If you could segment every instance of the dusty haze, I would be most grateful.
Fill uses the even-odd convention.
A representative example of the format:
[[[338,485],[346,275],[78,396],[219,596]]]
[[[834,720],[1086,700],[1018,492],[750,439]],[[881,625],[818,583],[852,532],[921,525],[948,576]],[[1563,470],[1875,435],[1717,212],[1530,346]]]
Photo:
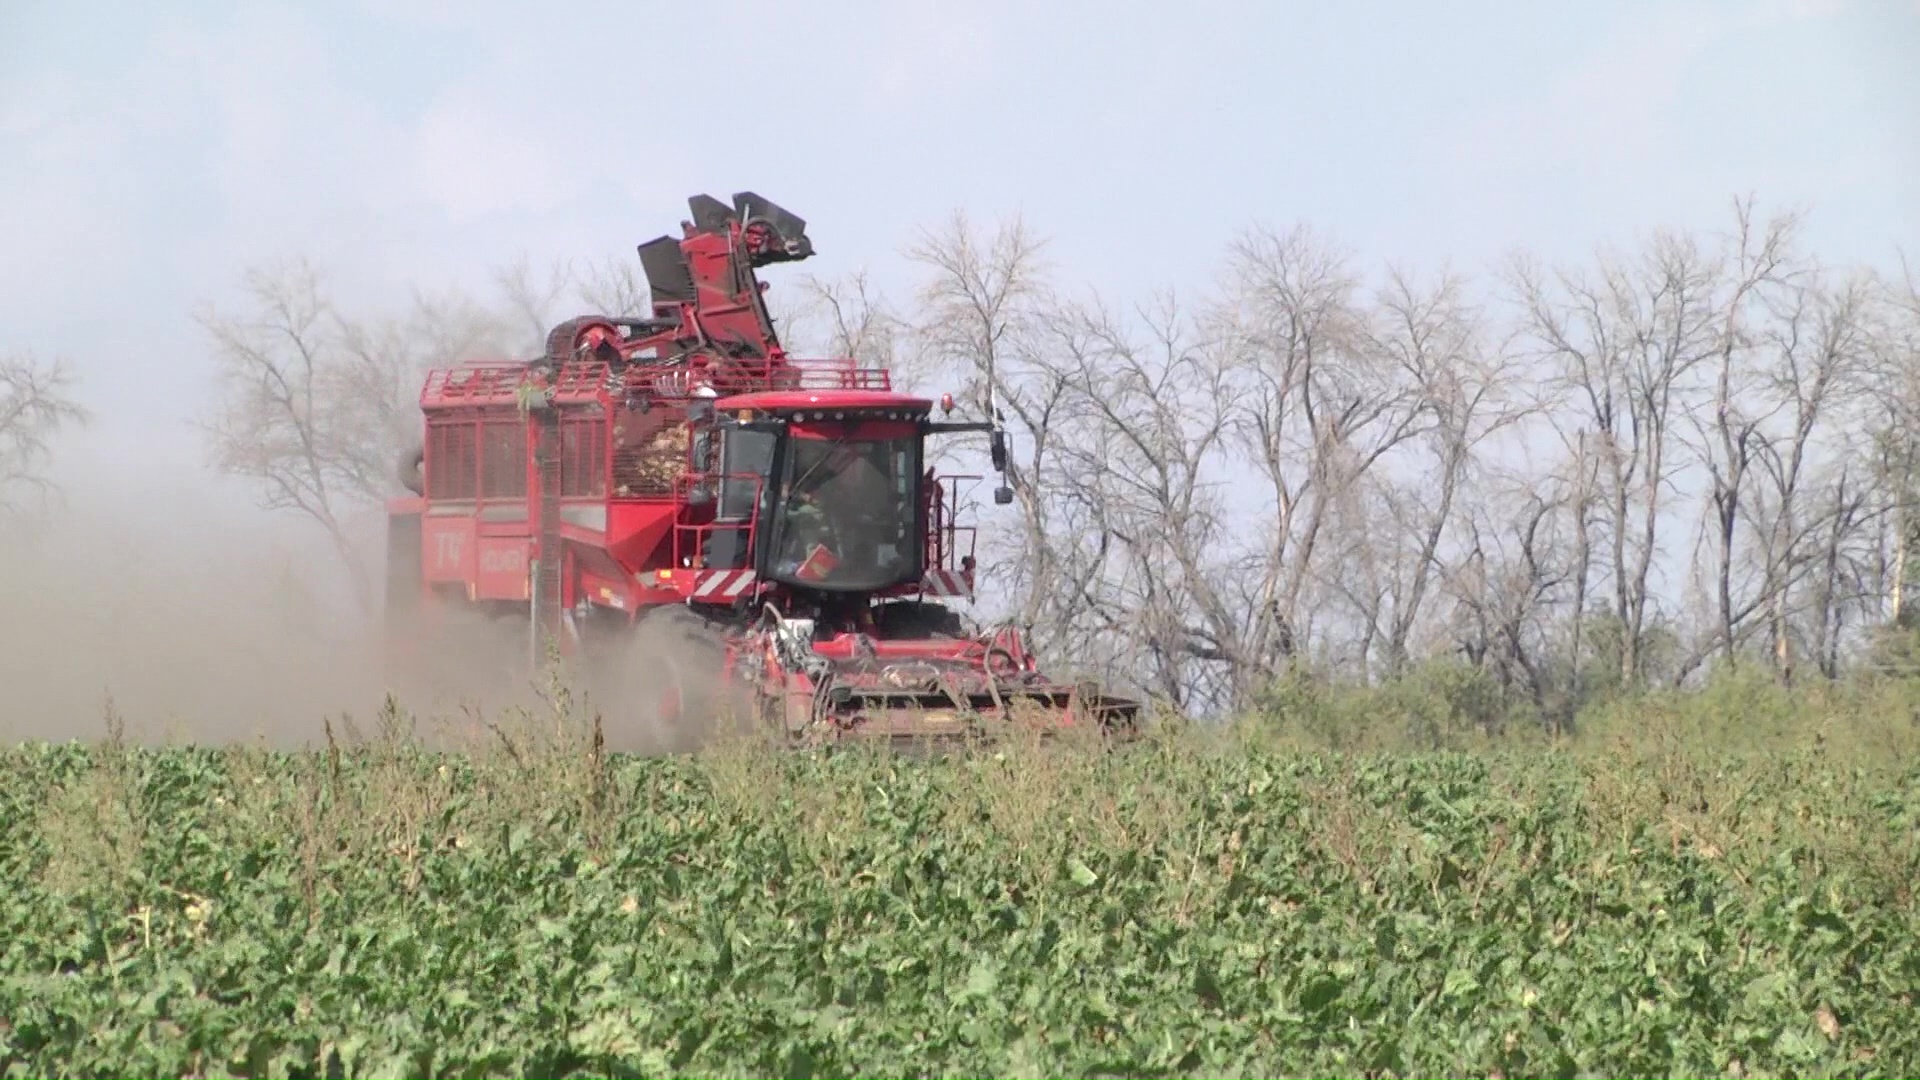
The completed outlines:
[[[255,510],[246,491],[162,453],[143,459],[105,460],[82,445],[61,457],[59,501],[0,526],[0,610],[5,612],[0,671],[6,690],[0,739],[91,740],[106,733],[109,700],[131,739],[147,743],[255,741],[282,748],[322,745],[328,718],[339,733],[350,723],[368,734],[391,687],[427,741],[485,735],[481,722],[512,717],[516,705],[550,719],[523,666],[525,623],[465,624],[429,657],[433,675],[391,686],[380,624],[355,613],[334,555],[317,527],[297,516]],[[675,752],[697,748],[708,731],[663,723],[657,705],[665,666],[686,672],[692,654],[671,637],[637,635],[612,644],[617,676],[575,686],[603,713],[609,749],[626,752]],[[353,528],[380,578],[384,523],[377,507],[356,517]]]
[[[256,511],[209,475],[164,461],[88,462],[77,451],[62,458],[60,502],[8,521],[0,535],[0,610],[6,613],[0,663],[7,695],[0,732],[5,738],[90,739],[104,733],[108,699],[124,719],[129,735],[144,741],[227,741],[260,737],[282,747],[321,742],[324,717],[347,715],[369,729],[386,691],[380,643],[353,617],[336,567],[312,527],[298,518]],[[377,513],[358,530],[370,545],[380,541]]]

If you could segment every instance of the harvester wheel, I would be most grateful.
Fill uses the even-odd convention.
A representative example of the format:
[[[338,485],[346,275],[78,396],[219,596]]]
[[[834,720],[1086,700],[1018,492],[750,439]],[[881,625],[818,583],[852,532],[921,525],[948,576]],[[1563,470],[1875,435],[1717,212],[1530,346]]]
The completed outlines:
[[[710,719],[708,713],[717,700],[716,687],[724,672],[725,646],[707,623],[686,607],[676,605],[659,609],[646,617],[645,624],[653,636],[649,646],[657,650],[657,668],[669,689],[679,720],[704,727]]]
[[[605,709],[617,749],[675,752],[695,749],[723,733],[722,723],[727,719],[723,689],[726,649],[718,632],[689,608],[673,604],[642,614],[629,641],[611,657],[599,680],[605,689]]]

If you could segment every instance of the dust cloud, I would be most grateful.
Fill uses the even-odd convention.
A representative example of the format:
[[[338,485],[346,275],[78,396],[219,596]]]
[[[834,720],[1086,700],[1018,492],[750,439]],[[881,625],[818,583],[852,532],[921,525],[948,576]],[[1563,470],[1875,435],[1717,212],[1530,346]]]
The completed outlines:
[[[620,753],[649,754],[689,753],[717,743],[753,737],[759,730],[749,696],[736,686],[730,691],[722,682],[724,659],[719,640],[664,610],[659,618],[644,618],[631,630],[590,641],[585,674],[578,684],[588,708],[600,715],[608,749]]]
[[[110,705],[131,741],[150,744],[257,742],[280,750],[322,746],[330,720],[335,733],[373,734],[389,691],[412,717],[415,736],[430,744],[455,745],[492,737],[487,726],[517,717],[540,723],[553,717],[549,690],[529,666],[525,618],[460,618],[431,637],[389,633],[377,608],[359,610],[336,552],[310,519],[259,510],[247,494],[207,474],[121,462],[65,467],[59,502],[0,523],[0,739],[94,740],[107,734]],[[596,643],[587,672],[570,682],[579,723],[600,712],[608,750],[640,754],[688,752],[736,730],[737,708],[725,708],[710,687],[719,665],[714,647],[677,626],[608,635]],[[375,507],[350,523],[377,593],[383,578],[384,517]],[[692,715],[669,719],[663,704],[685,686]]]
[[[62,469],[60,499],[7,518],[0,538],[0,739],[93,740],[107,733],[110,704],[131,740],[149,743],[261,741],[277,748],[322,744],[328,717],[371,730],[386,695],[388,667],[379,624],[356,610],[337,559],[309,521],[256,510],[205,478],[172,478],[133,463]],[[365,535],[378,573],[378,512],[355,531]]]

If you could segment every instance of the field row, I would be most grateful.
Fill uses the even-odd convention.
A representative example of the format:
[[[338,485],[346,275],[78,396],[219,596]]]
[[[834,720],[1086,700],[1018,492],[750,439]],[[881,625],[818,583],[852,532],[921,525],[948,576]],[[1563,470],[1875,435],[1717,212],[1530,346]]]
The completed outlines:
[[[860,755],[776,758],[741,750],[684,761],[603,761],[568,749],[441,757],[402,743],[298,756],[231,750],[30,747],[1,752],[0,1056],[8,1075],[825,1075],[1565,1074],[1910,1075],[1920,1064],[1913,995],[1920,982],[1918,768],[1867,770],[1799,754],[1749,761],[1566,756],[1338,758],[1175,743],[1111,755],[1023,750],[924,764]]]

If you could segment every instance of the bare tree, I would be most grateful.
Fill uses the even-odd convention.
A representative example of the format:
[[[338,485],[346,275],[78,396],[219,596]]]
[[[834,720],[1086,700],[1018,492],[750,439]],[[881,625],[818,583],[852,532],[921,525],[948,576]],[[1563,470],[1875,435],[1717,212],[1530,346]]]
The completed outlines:
[[[913,320],[915,343],[936,374],[960,374],[981,408],[990,390],[1031,452],[1017,463],[1018,531],[999,552],[1022,618],[1058,648],[1131,670],[1162,696],[1198,707],[1242,708],[1287,666],[1308,663],[1389,676],[1451,644],[1561,728],[1596,689],[1687,677],[1709,658],[1730,662],[1758,643],[1785,678],[1802,652],[1836,673],[1847,634],[1870,622],[1879,523],[1887,520],[1893,473],[1920,478],[1920,441],[1896,438],[1895,401],[1920,420],[1920,376],[1905,397],[1886,391],[1897,336],[1875,327],[1867,281],[1826,278],[1794,250],[1798,213],[1760,219],[1751,200],[1737,200],[1726,236],[1661,231],[1626,256],[1602,250],[1590,266],[1548,272],[1519,259],[1506,279],[1519,317],[1503,324],[1469,302],[1469,282],[1449,273],[1423,283],[1395,271],[1371,294],[1345,254],[1307,228],[1246,230],[1230,248],[1218,293],[1193,313],[1063,302],[1040,276],[1037,244],[1018,223],[981,235],[959,218],[911,252],[933,275]],[[842,343],[854,341],[871,298],[858,287],[829,294]],[[1697,520],[1697,598],[1673,592],[1687,553],[1672,549]],[[1536,461],[1537,437],[1557,432],[1566,455]],[[1876,448],[1881,481],[1869,487],[1860,458]],[[1877,424],[1882,439],[1871,449],[1846,433]],[[1863,395],[1869,371],[1883,389]]]
[[[255,310],[250,318],[229,317],[209,307],[198,320],[213,341],[224,393],[217,416],[205,426],[218,469],[259,482],[264,509],[293,511],[309,517],[325,530],[351,580],[361,605],[371,601],[370,577],[344,528],[341,503],[376,494],[370,478],[381,473],[377,449],[336,433],[353,409],[333,391],[342,369],[330,336],[338,319],[321,290],[317,270],[303,261],[278,270],[249,272],[246,288]]]
[[[1243,608],[1234,594],[1234,544],[1229,528],[1231,508],[1222,496],[1229,396],[1220,354],[1203,348],[1176,297],[1165,293],[1154,307],[1137,312],[1137,330],[1097,300],[1062,307],[1055,324],[1056,351],[1069,389],[1067,416],[1057,441],[1057,474],[1048,478],[1053,504],[1069,507],[1091,537],[1053,536],[1059,590],[1049,601],[1057,625],[1074,626],[1091,613],[1097,636],[1120,647],[1106,653],[1144,667],[1154,691],[1178,705],[1231,703],[1246,667]]]
[[[1570,677],[1560,686],[1552,675],[1552,615],[1565,585],[1578,581],[1579,530],[1583,527],[1567,488],[1578,485],[1579,472],[1575,469],[1573,485],[1515,483],[1510,490],[1485,492],[1461,517],[1468,547],[1447,575],[1446,586],[1458,605],[1455,633],[1461,650],[1472,664],[1491,672],[1504,693],[1524,694],[1548,730],[1569,732],[1576,706],[1576,682]]]
[[[1549,278],[1526,260],[1517,260],[1508,275],[1538,355],[1555,368],[1554,389],[1571,397],[1572,425],[1588,432],[1605,498],[1602,517],[1609,545],[1614,613],[1620,632],[1620,678],[1633,685],[1645,678],[1645,647],[1654,607],[1653,576],[1673,483],[1686,464],[1675,431],[1696,385],[1694,377],[1719,344],[1718,266],[1693,237],[1663,231],[1632,260],[1602,253],[1595,273],[1563,269]]]
[[[1769,333],[1771,361],[1764,370],[1769,395],[1779,401],[1783,430],[1764,439],[1759,460],[1767,483],[1765,497],[1756,501],[1755,523],[1764,555],[1763,590],[1770,615],[1771,655],[1781,677],[1790,681],[1794,668],[1792,624],[1796,614],[1795,589],[1814,570],[1822,546],[1835,555],[1845,542],[1845,520],[1856,515],[1844,496],[1848,462],[1821,452],[1842,450],[1838,439],[1859,420],[1853,405],[1870,357],[1866,324],[1869,284],[1857,278],[1830,289],[1816,282],[1794,289],[1781,304]],[[1816,514],[1803,505],[1824,487],[1825,512]],[[1833,613],[1823,612],[1818,617],[1824,624]]]
[[[521,355],[534,355],[545,347],[547,335],[557,321],[555,306],[575,278],[572,269],[564,263],[553,263],[542,273],[534,270],[528,258],[523,253],[493,273],[493,283],[502,300],[502,318],[519,323],[520,330],[515,334],[515,352]],[[614,309],[608,314],[629,314],[624,309]]]
[[[911,329],[916,362],[924,372],[954,376],[976,416],[1005,415],[1012,435],[1007,476],[1015,497],[1016,521],[1006,541],[993,541],[986,577],[1003,581],[1012,597],[1010,620],[1045,640],[1050,629],[1037,624],[1062,575],[1051,540],[1053,521],[1042,482],[1051,467],[1054,436],[1072,387],[1044,342],[1054,303],[1043,260],[1043,242],[1016,216],[988,232],[977,231],[965,213],[956,213],[941,229],[925,231],[907,250],[908,257],[928,274],[917,293],[919,308]]]
[[[1695,611],[1705,629],[1676,667],[1674,677],[1683,680],[1713,652],[1729,667],[1738,663],[1745,647],[1764,636],[1766,659],[1785,680],[1793,676],[1797,640],[1813,650],[1825,669],[1836,661],[1836,611],[1809,607],[1849,601],[1839,590],[1853,531],[1866,527],[1870,518],[1835,493],[1847,487],[1848,430],[1864,423],[1858,407],[1871,352],[1868,325],[1872,290],[1866,278],[1830,283],[1819,268],[1792,249],[1799,215],[1788,213],[1760,226],[1748,201],[1735,201],[1735,227],[1718,262],[1719,325],[1710,386],[1692,413],[1695,452],[1708,484],[1700,541],[1712,548],[1711,620]],[[1832,556],[1827,572],[1821,570],[1823,550]]]
[[[888,368],[896,388],[917,389],[921,374],[912,370],[912,358],[904,355],[899,345],[909,328],[874,287],[867,272],[858,269],[839,279],[806,278],[802,282],[802,303],[809,314],[818,314],[825,322],[825,340],[821,348],[830,356],[851,358],[864,366]]]
[[[383,319],[352,319],[339,312],[328,295],[318,269],[303,259],[250,271],[244,277],[244,310],[234,313],[209,305],[197,316],[212,345],[221,391],[210,416],[200,424],[218,470],[254,482],[265,509],[302,514],[324,531],[353,584],[356,599],[363,609],[374,600],[371,576],[352,540],[348,515],[395,493],[401,455],[418,437],[417,398],[425,368],[479,353],[505,353],[512,319],[491,315],[466,297],[416,295],[410,313]]]
[[[45,470],[51,459],[50,440],[64,428],[87,424],[92,416],[73,396],[74,378],[70,366],[61,358],[43,362],[27,352],[0,356],[0,509],[15,510],[22,495],[46,496],[54,487]]]
[[[1842,465],[1836,482],[1828,490],[1817,519],[1824,524],[1811,539],[1819,545],[1814,553],[1813,594],[1808,613],[1814,622],[1809,642],[1821,675],[1831,681],[1842,675],[1842,651],[1850,621],[1869,625],[1882,598],[1875,579],[1875,557],[1878,551],[1870,486],[1856,482],[1852,470]]]
[[[1230,434],[1263,483],[1265,497],[1249,521],[1255,542],[1242,571],[1252,586],[1238,700],[1244,700],[1307,645],[1312,630],[1302,606],[1329,533],[1339,531],[1342,512],[1356,527],[1362,524],[1354,503],[1370,473],[1385,456],[1432,425],[1419,384],[1403,357],[1379,346],[1369,314],[1357,296],[1359,282],[1346,255],[1303,226],[1280,232],[1262,227],[1246,231],[1230,248],[1224,292],[1214,317],[1212,336],[1227,353]]]
[[[646,317],[651,315],[653,310],[650,287],[636,261],[622,258],[599,261],[589,261],[570,270],[567,275],[575,286],[574,298],[589,311],[613,316]]]
[[[1874,337],[1872,381],[1874,406],[1864,429],[1870,432],[1872,472],[1878,489],[1875,501],[1889,534],[1883,542],[1885,566],[1881,573],[1890,619],[1899,626],[1911,626],[1920,607],[1913,598],[1916,569],[1915,549],[1920,546],[1920,435],[1920,356],[1920,275],[1903,258],[1901,279],[1884,285],[1880,324]]]
[[[1693,412],[1694,427],[1701,439],[1697,450],[1709,477],[1714,557],[1714,595],[1717,611],[1715,642],[1729,666],[1736,662],[1746,619],[1764,600],[1758,596],[1737,600],[1735,576],[1739,562],[1738,537],[1751,475],[1766,447],[1765,406],[1753,400],[1754,386],[1761,374],[1751,355],[1766,331],[1752,323],[1766,320],[1766,289],[1790,282],[1794,268],[1787,265],[1798,218],[1788,215],[1759,228],[1750,202],[1736,201],[1730,286],[1722,299],[1711,413]]]
[[[1442,542],[1455,523],[1455,506],[1463,491],[1475,478],[1478,451],[1484,442],[1523,420],[1529,405],[1516,390],[1518,356],[1501,341],[1490,341],[1479,314],[1466,300],[1464,279],[1448,273],[1424,290],[1405,274],[1394,270],[1376,304],[1367,346],[1397,371],[1414,392],[1419,439],[1432,461],[1405,480],[1386,479],[1378,484],[1383,502],[1392,509],[1400,568],[1387,588],[1392,610],[1382,626],[1386,674],[1398,674],[1407,663],[1410,643],[1436,579],[1443,574]]]

